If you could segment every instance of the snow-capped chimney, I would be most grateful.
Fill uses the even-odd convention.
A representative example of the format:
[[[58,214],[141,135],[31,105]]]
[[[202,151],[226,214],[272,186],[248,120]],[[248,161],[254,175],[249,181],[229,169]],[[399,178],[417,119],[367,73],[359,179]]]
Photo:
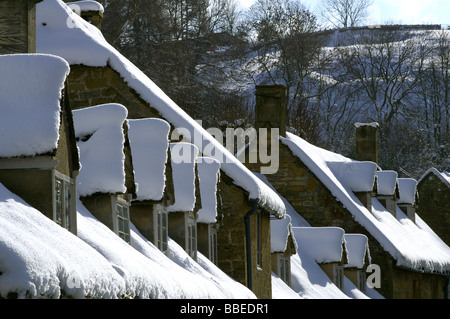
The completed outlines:
[[[256,129],[265,128],[269,129],[272,128],[279,128],[279,134],[284,137],[286,137],[286,87],[279,85],[263,85],[259,86],[256,86],[256,96],[255,121]]]
[[[355,123],[356,131],[356,160],[363,161],[369,161],[373,162],[378,163],[378,140],[377,136],[378,130],[378,123],[375,122],[371,123]]]
[[[103,19],[104,8],[99,2],[95,1],[75,1],[66,4],[75,12],[79,15],[85,20],[95,26],[99,29],[101,29],[101,23]]]
[[[36,4],[43,0],[0,0],[0,54],[36,53]]]

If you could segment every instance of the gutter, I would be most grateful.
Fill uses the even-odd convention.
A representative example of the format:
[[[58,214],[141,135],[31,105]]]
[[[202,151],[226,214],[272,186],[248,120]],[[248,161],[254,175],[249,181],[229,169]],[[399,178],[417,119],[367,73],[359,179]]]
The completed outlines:
[[[258,203],[256,199],[251,199],[250,201],[252,205],[252,209],[248,212],[244,218],[245,225],[246,231],[246,240],[247,262],[247,285],[250,290],[252,290],[252,261],[251,246],[250,217],[253,215],[257,212],[258,204]]]

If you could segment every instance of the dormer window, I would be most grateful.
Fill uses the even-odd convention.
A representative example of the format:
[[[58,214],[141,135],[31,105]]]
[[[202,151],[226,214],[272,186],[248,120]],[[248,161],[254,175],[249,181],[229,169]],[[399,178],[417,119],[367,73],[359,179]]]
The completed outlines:
[[[341,290],[345,289],[344,288],[344,267],[340,265],[336,264],[334,264],[333,267],[333,281],[336,286]]]
[[[154,222],[154,242],[159,250],[163,252],[167,251],[168,241],[168,215],[167,211],[165,207],[159,204],[155,205]]]
[[[114,226],[116,232],[122,239],[128,243],[130,243],[130,222],[129,207],[129,203],[124,200],[120,198],[116,198],[113,207],[115,207],[115,212],[116,222]]]
[[[54,187],[54,216],[53,218],[56,223],[68,230],[70,230],[72,225],[71,220],[72,219],[71,214],[73,210],[73,203],[74,183],[72,179],[56,171],[55,170]]]
[[[186,237],[186,241],[187,245],[186,250],[190,257],[194,259],[195,261],[197,258],[197,226],[195,220],[192,218],[188,217],[187,226]]]
[[[278,256],[278,272],[279,276],[286,284],[290,286],[291,282],[291,277],[290,260],[290,256],[284,256],[280,254]]]

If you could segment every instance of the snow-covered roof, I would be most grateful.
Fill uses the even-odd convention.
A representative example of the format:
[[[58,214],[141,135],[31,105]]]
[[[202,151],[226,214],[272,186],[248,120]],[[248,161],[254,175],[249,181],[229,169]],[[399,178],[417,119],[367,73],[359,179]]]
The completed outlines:
[[[280,138],[282,143],[286,145],[311,171],[328,189],[331,193],[350,213],[355,220],[367,230],[396,261],[397,265],[417,270],[436,271],[450,271],[450,248],[416,215],[416,223],[412,222],[397,206],[397,219],[375,198],[372,198],[372,213],[365,207],[347,185],[336,177],[327,163],[337,161],[352,162],[352,160],[341,155],[322,149],[311,144],[299,137],[288,132],[286,138]]]
[[[347,256],[348,262],[344,267],[355,267],[359,269],[362,269],[367,260],[369,264],[371,259],[367,236],[360,234],[344,234],[344,237],[346,245]]]
[[[220,163],[216,160],[212,158],[200,157],[197,160],[197,168],[199,183],[201,203],[201,207],[197,213],[198,217],[196,222],[207,223],[213,223],[217,222],[217,186],[220,176]]]
[[[6,297],[11,293],[16,293],[18,298],[58,298],[62,296],[77,298],[115,298],[130,297],[153,298],[255,298],[254,294],[244,286],[230,278],[209,261],[202,254],[198,252],[198,263],[194,262],[178,244],[169,239],[167,256],[145,239],[131,223],[131,245],[124,241],[87,211],[80,201],[77,202],[78,237],[58,225],[0,184],[0,261],[0,297]]]
[[[221,170],[232,179],[235,184],[248,192],[250,200],[257,200],[260,205],[279,217],[285,215],[285,207],[281,200],[273,191],[257,178],[219,142],[175,103],[151,80],[140,70],[108,43],[99,30],[78,16],[64,3],[60,0],[45,0],[37,5],[37,41],[36,48],[37,52],[50,53],[63,57],[72,65],[81,64],[88,66],[102,67],[108,65],[120,74],[127,84],[136,91],[138,95],[160,113],[163,118],[176,128],[180,128],[185,132],[189,132],[190,136],[184,136],[198,147],[202,155],[216,158],[221,164]]]
[[[138,185],[136,195],[138,200],[161,200],[164,193],[166,177],[165,176],[167,159],[168,160],[169,137],[170,126],[166,121],[154,118],[149,118],[145,119],[128,120],[129,129],[128,130],[128,136],[130,143],[135,182]]]
[[[20,54],[16,55],[0,55],[0,157],[6,157],[33,156],[52,152],[56,150],[59,138],[60,118],[60,104],[61,94],[69,69],[68,63],[59,57],[40,54],[35,55],[27,54]]]
[[[345,233],[343,229],[338,227],[293,227],[294,236],[298,244],[298,249],[309,255],[318,263],[323,263],[342,262],[344,250],[345,245],[344,234]]]
[[[80,196],[87,196],[96,193],[109,193],[113,194],[126,192],[125,181],[125,161],[124,146],[125,140],[123,128],[128,112],[126,108],[119,104],[105,104],[72,111],[73,112],[75,131],[78,140],[77,144],[80,152],[80,158],[81,168],[80,173],[77,179],[77,190]]]
[[[450,188],[450,172],[441,172],[435,168],[431,168],[427,170],[418,181],[418,184],[429,174],[431,173],[435,175],[446,185]]]
[[[285,252],[287,248],[288,238],[291,233],[292,235],[292,229],[291,218],[288,214],[284,219],[274,220],[270,220],[271,240],[271,253]]]
[[[376,174],[377,180],[376,178],[377,186],[377,195],[382,195],[389,196],[394,194],[397,186],[397,180],[398,176],[397,172],[388,170],[386,171],[377,171]]]
[[[180,142],[176,143],[170,143],[170,148],[172,171],[173,184],[175,196],[175,203],[167,208],[168,212],[190,212],[194,210],[196,199],[195,192],[196,178],[195,171],[196,161],[199,154],[198,148],[193,144],[186,142]]]

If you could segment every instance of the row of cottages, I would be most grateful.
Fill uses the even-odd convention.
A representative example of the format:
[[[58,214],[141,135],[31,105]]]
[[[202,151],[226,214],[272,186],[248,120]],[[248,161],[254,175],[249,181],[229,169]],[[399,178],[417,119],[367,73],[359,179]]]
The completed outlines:
[[[409,178],[399,178],[396,172],[383,170],[378,166],[377,123],[356,123],[357,160],[353,160],[317,147],[286,131],[286,89],[281,85],[256,86],[256,128],[278,129],[280,133],[278,150],[279,158],[279,169],[274,173],[265,175],[280,195],[284,197],[303,218],[313,227],[341,227],[347,234],[363,234],[368,238],[372,263],[380,266],[380,284],[375,286],[378,292],[386,298],[446,298],[450,260],[450,249],[422,219],[415,211],[418,203],[417,181]],[[250,163],[252,153],[258,150],[258,142],[256,141],[239,154],[240,160],[245,161],[250,170],[257,171],[268,163]],[[275,139],[268,138],[266,145],[271,145]]]
[[[171,240],[175,240],[195,261],[199,251],[238,282],[248,287],[259,298],[271,298],[271,262],[270,235],[270,219],[284,218],[285,210],[283,202],[272,190],[255,176],[205,130],[176,105],[148,78],[106,42],[98,29],[75,14],[70,7],[58,0],[44,0],[35,7],[33,1],[2,1],[2,15],[23,13],[23,21],[31,25],[35,22],[36,28],[25,28],[23,24],[16,24],[13,34],[19,40],[35,43],[37,53],[44,54],[35,57],[40,61],[52,54],[61,57],[71,66],[53,86],[52,113],[42,113],[39,118],[33,117],[20,118],[25,104],[36,111],[33,101],[46,101],[53,74],[42,69],[33,72],[47,74],[51,78],[40,81],[35,77],[18,74],[16,82],[8,83],[7,88],[12,87],[10,100],[21,106],[14,109],[14,103],[5,112],[16,116],[8,117],[8,123],[24,123],[14,128],[24,130],[25,134],[7,131],[6,136],[15,136],[16,143],[11,143],[2,136],[2,140],[18,152],[8,152],[8,147],[3,148],[0,180],[6,188],[73,233],[77,235],[77,218],[82,207],[127,242],[131,242],[133,227],[163,252],[167,250]],[[55,122],[50,125],[42,119],[41,127],[53,128],[53,143],[49,148],[37,148],[44,136],[26,131],[27,121],[34,122],[43,117]],[[35,91],[29,90],[18,99],[21,76],[35,82]],[[33,57],[8,55],[3,58],[21,60],[15,64],[33,65]],[[34,52],[32,47],[24,47],[16,50],[5,44],[0,53]],[[20,152],[17,145],[30,136],[31,152]],[[89,12],[99,4],[90,1],[79,4],[87,4]],[[54,102],[59,100],[63,90],[62,106]],[[61,114],[61,121],[57,120],[55,113]]]
[[[2,267],[0,271],[0,297],[178,298],[182,297],[205,298],[270,298],[274,292],[276,298],[352,298],[382,297],[369,291],[365,296],[364,272],[370,262],[367,239],[364,235],[348,235],[339,227],[312,228],[264,177],[252,174],[205,131],[167,98],[153,83],[104,41],[97,29],[78,17],[60,0],[46,0],[37,5],[37,18],[33,18],[32,1],[2,1],[4,12],[26,11],[26,19],[36,20],[38,41],[33,40],[35,33],[31,27],[25,35],[18,32],[17,39],[37,44],[38,51],[57,54],[68,60],[49,54],[17,54],[0,56],[1,113],[8,115],[0,118],[0,219],[3,226],[0,234]],[[101,21],[91,17],[102,15],[97,2],[84,2],[91,21]],[[33,52],[33,48],[12,49],[9,45],[2,45],[2,53]],[[307,248],[323,246],[319,251]],[[326,237],[326,244],[318,245]]]

